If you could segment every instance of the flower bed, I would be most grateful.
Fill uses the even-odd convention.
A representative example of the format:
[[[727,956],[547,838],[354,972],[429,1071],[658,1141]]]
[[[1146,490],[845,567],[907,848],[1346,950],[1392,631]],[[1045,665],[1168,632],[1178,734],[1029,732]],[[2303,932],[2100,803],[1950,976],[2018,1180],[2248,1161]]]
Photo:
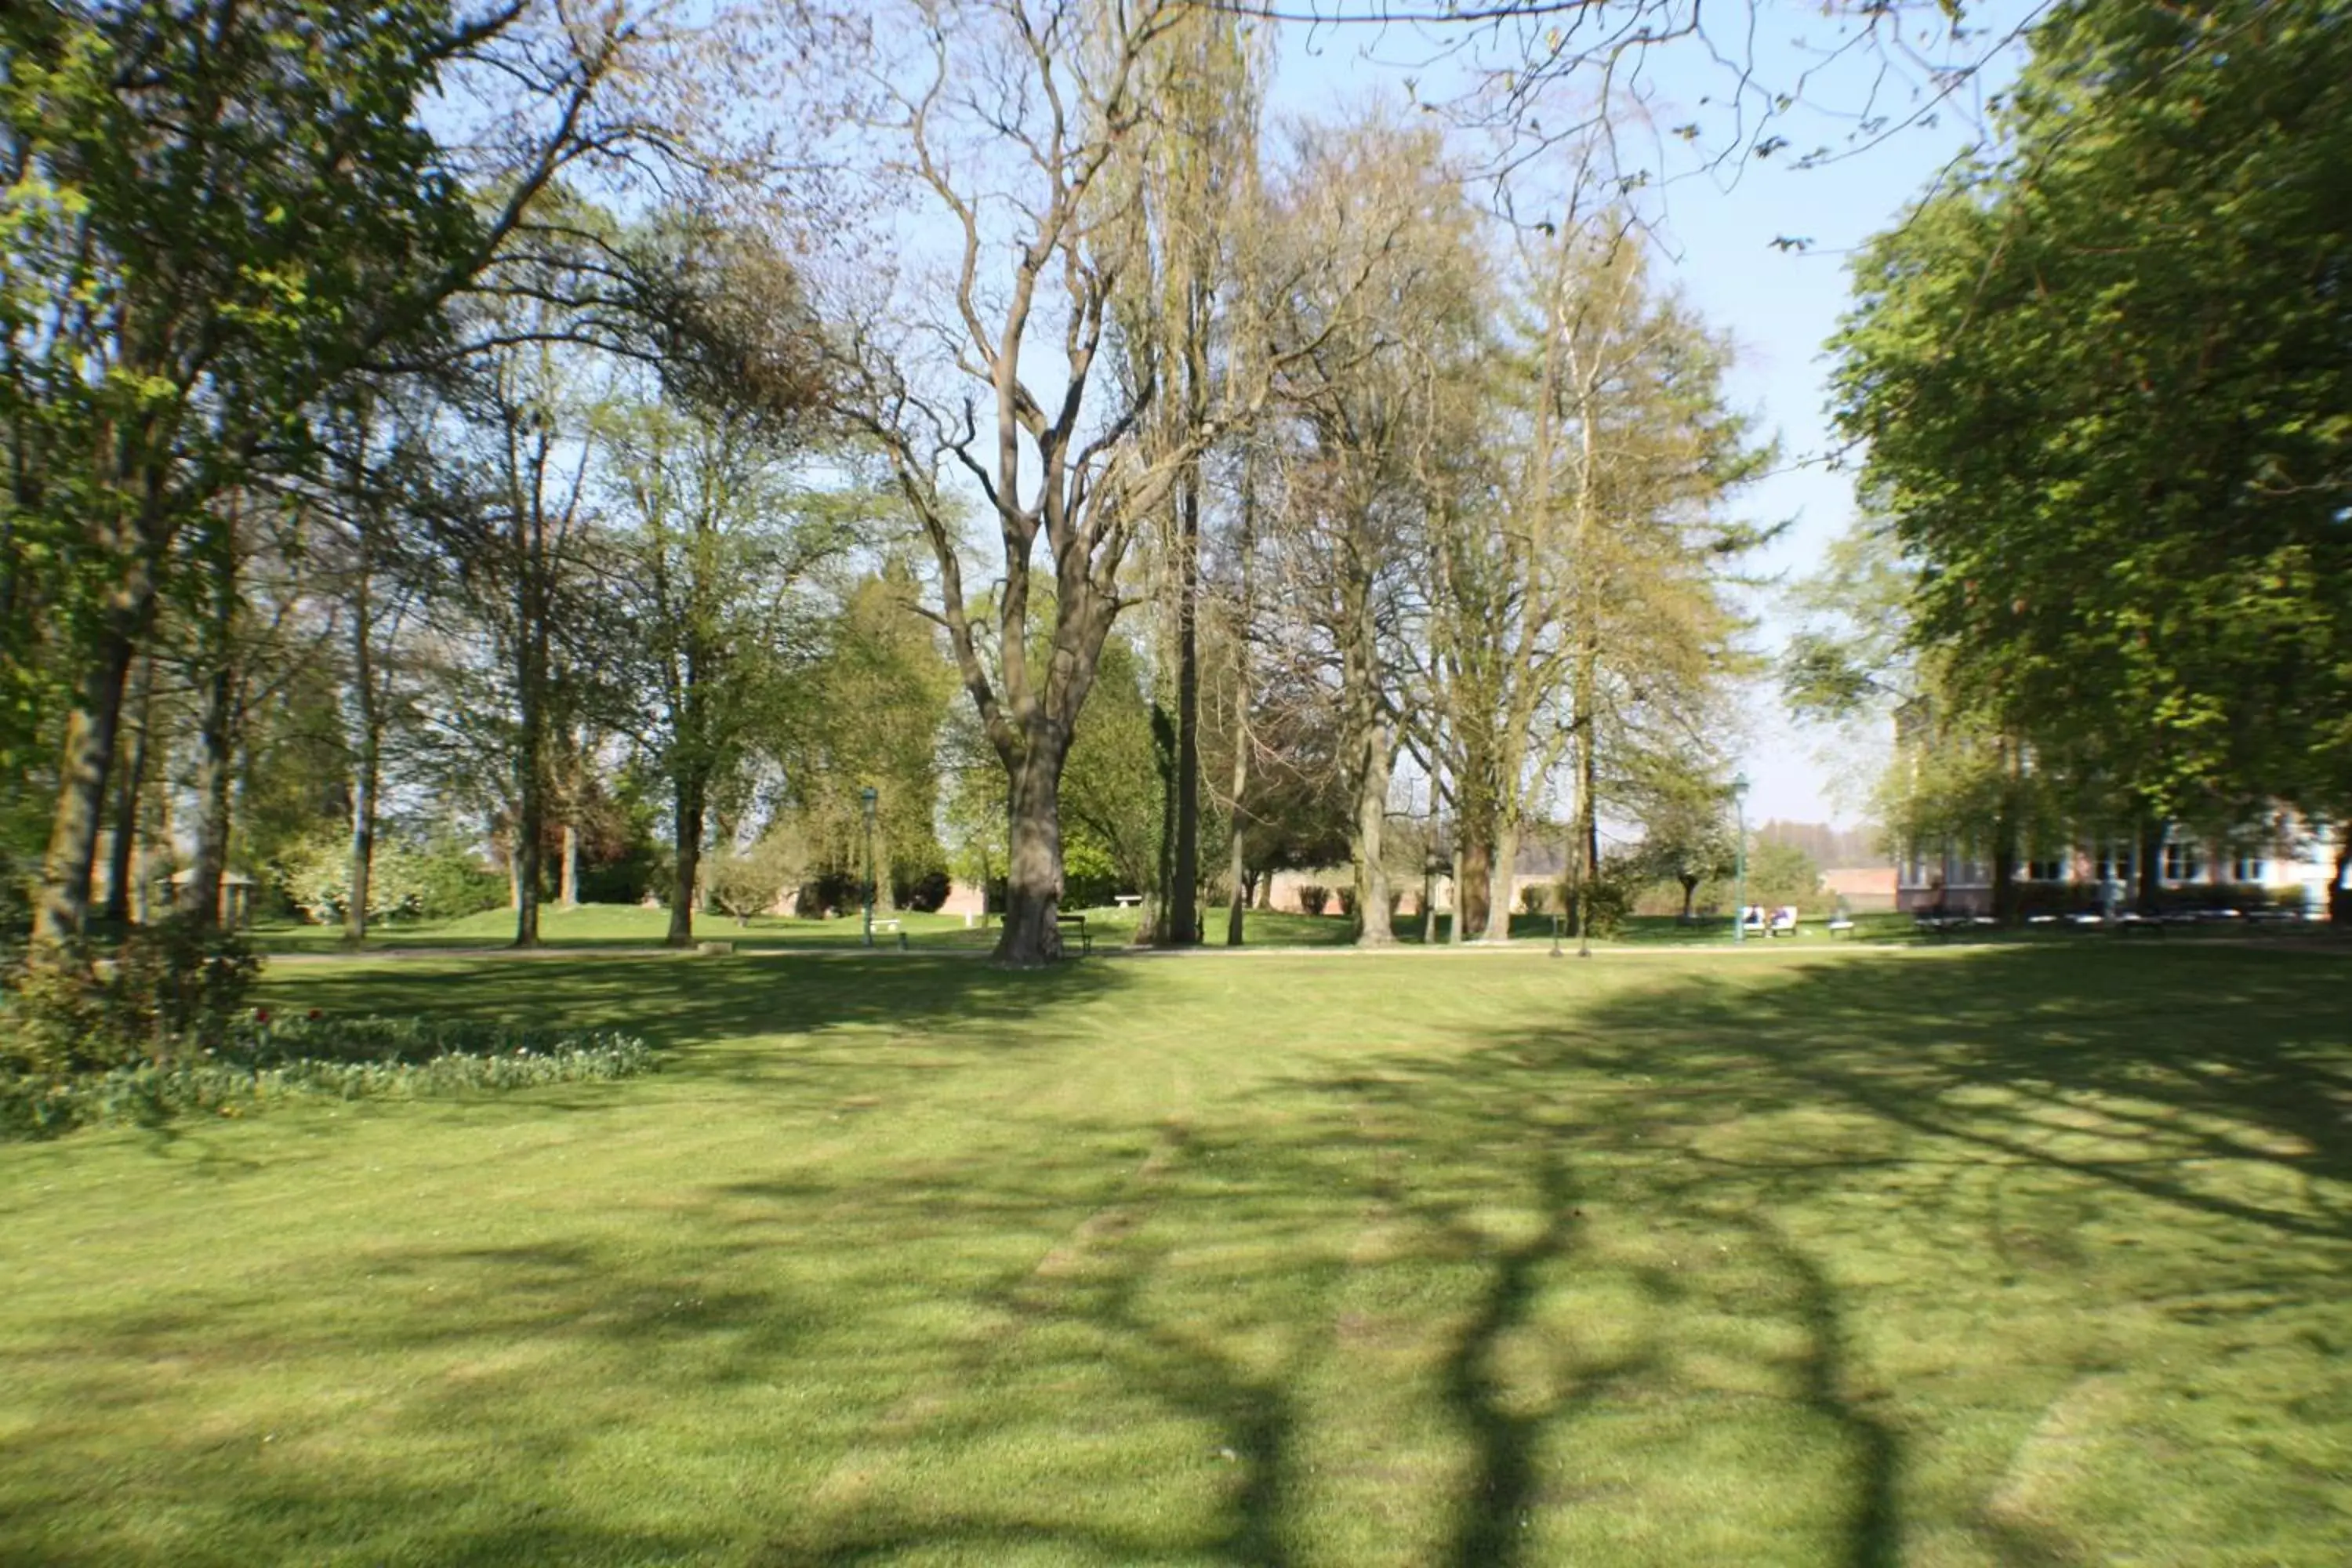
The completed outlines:
[[[655,1070],[656,1054],[641,1038],[614,1032],[530,1030],[468,1021],[404,1017],[328,1018],[315,1015],[276,1021],[264,1010],[237,1024],[221,1047],[173,1060],[61,1076],[0,1071],[0,1138],[42,1138],[91,1124],[154,1124],[190,1111],[234,1116],[275,1100],[295,1098],[412,1098],[525,1088],[553,1083],[619,1079]]]

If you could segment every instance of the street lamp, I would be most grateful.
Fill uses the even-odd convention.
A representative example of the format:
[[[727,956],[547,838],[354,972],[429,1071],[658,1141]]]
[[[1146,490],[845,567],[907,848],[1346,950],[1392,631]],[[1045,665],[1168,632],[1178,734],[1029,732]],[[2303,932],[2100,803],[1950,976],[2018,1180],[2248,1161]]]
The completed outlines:
[[[1745,848],[1744,798],[1749,783],[1743,772],[1735,774],[1731,786],[1735,807],[1736,828],[1735,868],[1735,943],[1744,942],[1746,905],[1745,895]]]
[[[874,836],[878,795],[875,787],[868,785],[861,790],[865,841],[864,917],[863,942],[866,948],[874,946],[873,929],[876,892],[876,870]]]

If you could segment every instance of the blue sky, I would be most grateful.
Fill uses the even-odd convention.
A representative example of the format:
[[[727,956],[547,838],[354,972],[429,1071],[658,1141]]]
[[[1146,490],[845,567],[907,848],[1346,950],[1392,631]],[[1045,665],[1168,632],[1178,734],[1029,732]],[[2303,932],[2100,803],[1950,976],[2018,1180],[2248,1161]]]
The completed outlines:
[[[1801,574],[1853,517],[1851,478],[1820,463],[1833,444],[1824,412],[1828,367],[1822,349],[1847,302],[1846,255],[1893,220],[1982,130],[1976,102],[2013,70],[2015,50],[2003,53],[1975,88],[1930,103],[1909,90],[1927,77],[1916,65],[1899,69],[1869,105],[1891,121],[1875,143],[1814,168],[1794,168],[1790,156],[1822,143],[1841,148],[1875,79],[1870,62],[1853,57],[1813,77],[1806,97],[1774,129],[1792,144],[1777,158],[1746,160],[1738,179],[1700,170],[1668,128],[1696,121],[1704,146],[1730,137],[1723,107],[1731,75],[1700,48],[1683,41],[1654,51],[1643,82],[1651,91],[1649,143],[1660,144],[1667,180],[1655,191],[1658,241],[1675,281],[1738,351],[1731,394],[1782,440],[1780,470],[1741,500],[1750,517],[1795,523],[1755,564],[1769,574]],[[1751,783],[1749,819],[1857,820],[1858,792],[1839,783],[1869,761],[1832,736],[1792,727],[1768,685],[1750,694],[1743,767]],[[1364,29],[1325,29],[1312,48],[1296,28],[1283,41],[1274,100],[1277,112],[1314,112],[1403,93],[1403,77],[1415,75],[1424,100],[1443,96],[1450,68],[1425,64],[1426,47]],[[1755,0],[1754,52],[1760,81],[1789,82],[1806,59],[1798,40],[1816,49],[1836,37],[1821,6]],[[2006,0],[1968,8],[1979,40],[1959,46],[1976,59],[2042,6]],[[1759,647],[1776,648],[1784,630],[1769,593],[1758,595]],[[1946,42],[1915,31],[1912,44],[1932,49]],[[1803,250],[1775,247],[1781,237],[1811,241]]]

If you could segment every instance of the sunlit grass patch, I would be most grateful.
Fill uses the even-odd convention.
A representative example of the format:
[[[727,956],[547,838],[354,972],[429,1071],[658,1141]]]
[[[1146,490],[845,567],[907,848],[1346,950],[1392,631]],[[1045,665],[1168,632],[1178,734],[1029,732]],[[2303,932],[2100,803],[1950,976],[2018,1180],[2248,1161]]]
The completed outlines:
[[[267,1118],[1,1148],[0,1559],[48,1562],[1547,1563],[2168,1562],[2336,1564],[2352,1521],[2352,1052],[2337,1022],[2338,965],[2319,954],[2121,948],[1832,953],[1790,946],[1733,963],[1656,954],[1104,962],[1013,976],[961,957],[384,959],[282,968],[264,987],[274,1007],[415,1012],[639,1033],[670,1058],[655,1078],[532,1089],[497,1100],[274,1108]]]

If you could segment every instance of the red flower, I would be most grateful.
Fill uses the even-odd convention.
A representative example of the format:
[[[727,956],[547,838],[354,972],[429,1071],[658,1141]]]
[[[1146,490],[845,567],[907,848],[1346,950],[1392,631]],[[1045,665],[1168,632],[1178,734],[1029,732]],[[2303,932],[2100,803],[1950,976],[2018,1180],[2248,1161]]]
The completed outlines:
[[[254,1014],[255,1021],[258,1024],[266,1024],[270,1021],[271,1015],[267,1008],[256,1007]]]
[[[323,1016],[322,1010],[314,1006],[309,1010],[307,1016],[308,1019],[314,1021],[320,1019]]]

